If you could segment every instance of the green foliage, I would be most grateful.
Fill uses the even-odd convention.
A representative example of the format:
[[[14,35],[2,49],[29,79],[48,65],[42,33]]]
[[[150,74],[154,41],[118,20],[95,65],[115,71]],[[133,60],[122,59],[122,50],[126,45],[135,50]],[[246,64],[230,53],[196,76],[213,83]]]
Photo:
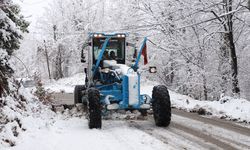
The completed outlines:
[[[10,8],[10,10],[14,13],[9,12],[10,16],[8,17],[12,19],[10,20],[14,20],[12,21],[15,22],[17,26],[19,26],[21,31],[24,32],[28,32],[28,29],[27,29],[29,25],[29,21],[28,23],[25,19],[24,21],[24,16],[22,15],[20,15],[20,7],[17,5],[12,5]]]
[[[27,21],[25,21],[23,16],[21,15],[20,14],[20,7],[17,5],[7,3],[2,7],[1,8],[0,13],[2,17],[0,19],[0,29],[2,29],[0,32],[0,48],[4,49],[7,51],[8,55],[11,55],[12,54],[14,50],[18,49],[20,44],[20,40],[23,38],[22,33],[27,32],[28,32],[28,28],[29,24]]]
[[[9,1],[0,1],[0,98],[4,94],[9,93],[8,82],[8,78],[12,75],[13,71],[8,61],[10,57],[14,51],[15,50],[19,49],[20,45],[20,40],[23,38],[22,33],[28,32],[28,28],[29,24],[28,22],[24,20],[24,18],[20,13],[20,8],[18,5],[14,5],[11,0],[7,0]]]

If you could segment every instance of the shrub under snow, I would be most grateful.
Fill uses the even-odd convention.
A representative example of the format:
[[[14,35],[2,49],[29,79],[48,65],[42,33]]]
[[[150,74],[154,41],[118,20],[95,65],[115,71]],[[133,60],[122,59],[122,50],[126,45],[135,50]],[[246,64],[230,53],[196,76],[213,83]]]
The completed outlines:
[[[45,110],[49,110],[49,107],[44,105],[33,95],[26,89],[18,83],[12,79],[9,79],[9,83],[10,93],[8,96],[2,97],[0,99],[0,148],[1,150],[1,146],[14,146],[16,141],[18,137],[21,132],[26,130],[26,129],[23,125],[23,118],[27,117],[31,115],[38,114]]]

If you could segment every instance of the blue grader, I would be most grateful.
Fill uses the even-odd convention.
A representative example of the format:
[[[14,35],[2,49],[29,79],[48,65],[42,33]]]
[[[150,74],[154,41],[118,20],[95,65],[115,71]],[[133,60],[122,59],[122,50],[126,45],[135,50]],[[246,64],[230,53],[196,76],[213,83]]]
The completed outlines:
[[[144,115],[146,114],[147,110],[152,109],[155,122],[157,126],[165,127],[169,125],[171,120],[171,106],[169,93],[167,87],[163,85],[154,86],[151,97],[145,94],[140,94],[140,73],[138,72],[139,62],[148,38],[144,38],[143,42],[138,52],[133,44],[126,42],[127,34],[123,33],[105,34],[107,33],[89,33],[89,41],[87,45],[89,46],[87,68],[84,69],[86,76],[85,81],[85,85],[79,85],[75,86],[74,95],[74,99],[75,103],[81,103],[87,107],[87,112],[89,128],[101,128],[102,124],[102,115],[109,110],[116,110],[120,109],[127,110],[139,110]],[[130,66],[126,65],[126,48],[131,45],[134,49],[134,55],[135,59],[134,64]],[[84,51],[82,49],[81,62],[86,63]],[[150,67],[149,71],[152,73],[156,71],[156,67]]]

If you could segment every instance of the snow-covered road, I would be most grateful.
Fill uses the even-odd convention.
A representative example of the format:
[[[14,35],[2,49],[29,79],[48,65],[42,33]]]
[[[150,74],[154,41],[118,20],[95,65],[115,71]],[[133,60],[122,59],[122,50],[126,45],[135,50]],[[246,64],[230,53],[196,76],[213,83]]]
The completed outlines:
[[[27,130],[19,134],[14,147],[0,147],[1,150],[86,150],[93,150],[97,149],[112,150],[152,150],[185,149],[228,149],[250,149],[250,128],[238,125],[231,121],[227,121],[213,118],[206,118],[195,113],[190,113],[180,110],[172,109],[172,120],[170,126],[166,128],[162,128],[156,127],[152,116],[150,115],[145,120],[128,119],[124,119],[123,114],[113,114],[114,118],[107,120],[103,120],[102,130],[94,129],[90,130],[88,127],[88,122],[84,116],[80,117],[69,111],[65,110],[63,114],[60,113],[56,114],[51,111],[45,110],[41,113],[36,114],[22,119],[23,128]],[[211,105],[208,101],[205,105],[203,105],[201,100],[197,102],[189,97],[172,92],[170,92],[171,101],[174,107],[181,108],[191,109],[195,108],[198,104],[202,106],[206,106],[213,113],[228,109],[215,109],[219,107],[225,108],[223,104],[219,105],[215,102]],[[58,92],[62,91],[72,93],[67,96],[61,95],[67,101],[73,101],[72,91],[75,84],[79,84],[80,79],[76,80],[83,76],[77,75],[80,77],[74,77],[71,79],[65,79],[59,82],[49,85],[50,90]],[[244,100],[245,109],[236,109],[244,120],[250,118],[247,114],[249,104]],[[144,83],[141,91],[146,94],[151,95],[152,90],[154,83]],[[231,112],[235,112],[233,108],[232,110],[225,113],[229,116]],[[209,117],[215,117],[218,115],[213,115]],[[114,119],[118,116],[118,119]]]
[[[250,149],[250,132],[249,128],[243,128],[241,127],[226,121],[220,121],[216,119],[207,119],[197,115],[195,119],[193,119],[193,114],[188,114],[184,116],[190,115],[189,117],[185,117],[180,114],[182,113],[175,114],[180,110],[174,110],[172,118],[172,122],[168,128],[160,128],[154,127],[154,123],[152,119],[148,121],[137,121],[133,122],[133,126],[144,131],[149,134],[166,143],[172,147],[176,149]],[[227,123],[227,128],[224,127],[224,123]]]
[[[168,146],[161,141],[142,131],[135,128],[130,128],[126,121],[103,121],[103,130],[94,129],[92,130],[88,129],[87,120],[83,118],[69,118],[67,119],[59,119],[53,120],[51,124],[44,124],[44,126],[32,128],[28,130],[20,136],[20,140],[18,141],[17,146],[10,148],[14,150],[83,150],[97,150],[101,149],[106,150],[118,150],[116,149],[125,150],[129,149],[132,150],[151,150],[155,149],[160,150],[165,150]],[[32,122],[34,118],[31,120]]]
[[[185,117],[175,112],[175,109],[173,112],[172,121],[169,127],[165,128],[156,127],[153,120],[152,116],[148,116],[147,120],[122,120],[118,119],[114,120],[103,120],[103,127],[101,130],[97,129],[88,130],[87,120],[83,117],[72,117],[65,115],[52,115],[48,114],[43,116],[43,119],[34,117],[25,118],[23,123],[27,130],[20,135],[15,147],[3,149],[6,150],[68,150],[91,150],[95,149],[114,150],[120,149],[121,150],[155,150],[178,149],[239,149],[250,149],[250,130],[233,124],[233,129],[223,127],[223,123],[215,124],[211,122],[197,119],[193,119],[193,117]],[[231,122],[227,124],[230,126]]]

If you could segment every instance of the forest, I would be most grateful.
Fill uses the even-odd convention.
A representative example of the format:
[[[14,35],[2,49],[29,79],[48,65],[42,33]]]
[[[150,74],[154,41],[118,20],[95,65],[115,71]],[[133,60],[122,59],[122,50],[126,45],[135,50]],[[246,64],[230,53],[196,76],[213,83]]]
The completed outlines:
[[[0,0],[0,150],[27,150],[31,149],[42,150],[76,150],[85,149],[134,150],[199,149],[250,149],[250,50],[250,0],[174,0],[170,1],[162,0]],[[86,57],[86,63],[81,63],[82,57]]]
[[[44,80],[53,79],[57,80],[61,78],[70,76],[76,73],[83,72],[83,66],[80,62],[80,52],[86,44],[89,32],[124,32],[129,34],[129,41],[139,45],[143,37],[148,37],[149,66],[157,66],[157,76],[144,75],[147,77],[160,82],[166,85],[171,89],[183,94],[188,95],[196,99],[205,100],[218,100],[222,95],[238,96],[249,98],[250,79],[249,50],[250,30],[249,1],[243,0],[218,0],[210,1],[196,0],[192,1],[184,0],[168,1],[156,0],[152,1],[126,0],[93,1],[83,0],[54,0],[49,3],[45,10],[36,21],[31,23],[29,34],[25,33],[21,35],[17,32],[13,31],[14,36],[12,40],[6,42],[7,34],[1,29],[1,47],[2,51],[7,51],[8,55],[13,57],[9,60],[13,63],[13,69],[16,77],[37,77]],[[8,7],[17,10],[9,13],[19,14],[19,6],[5,6],[4,2],[9,3],[2,0],[3,13],[8,13]],[[13,22],[20,26],[20,31],[28,32],[28,22],[17,20]],[[4,77],[10,71],[4,72],[9,69],[2,65],[1,71]],[[24,37],[21,44],[18,40],[21,36]],[[1,27],[5,26],[5,22],[1,21]],[[2,58],[10,59],[1,54]],[[2,83],[7,82],[2,79]],[[19,50],[13,51],[19,47]]]

